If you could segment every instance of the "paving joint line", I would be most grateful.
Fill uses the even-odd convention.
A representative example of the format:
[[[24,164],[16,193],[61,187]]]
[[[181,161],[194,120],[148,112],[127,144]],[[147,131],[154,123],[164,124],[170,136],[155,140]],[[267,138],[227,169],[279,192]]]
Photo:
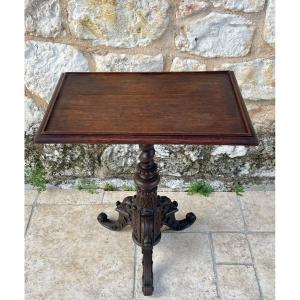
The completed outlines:
[[[245,231],[245,235],[249,250],[251,259],[253,264],[253,268],[254,270],[255,276],[258,286],[260,296],[260,300],[262,300],[264,299],[262,290],[258,274],[256,267],[252,249],[250,242],[248,238],[248,228],[244,214],[242,207],[242,204],[240,199],[237,195],[236,198],[236,199],[238,203],[242,217],[244,223]]]
[[[26,237],[28,230],[30,226],[31,221],[33,213],[34,210],[37,204],[38,196],[39,198],[40,193],[38,193],[35,197],[34,201],[32,202],[30,214],[29,216],[25,230],[24,237]]]
[[[230,262],[216,262],[216,265],[221,265],[219,266],[223,265],[232,266],[230,265],[235,266],[253,266],[253,263],[246,263]]]
[[[231,234],[275,234],[275,232],[273,231],[236,231],[184,231],[175,231],[163,230],[162,233],[177,233],[181,234],[186,233],[184,234],[191,233],[192,233],[211,234],[224,234],[222,233]]]
[[[247,232],[245,233],[247,234],[275,234],[275,231],[249,231]]]
[[[101,204],[103,204],[104,198],[104,194],[105,196],[106,191],[103,191],[101,201],[100,200]]]
[[[208,237],[209,241],[211,255],[212,259],[212,263],[213,271],[215,279],[215,283],[217,296],[218,299],[222,299],[221,296],[220,290],[219,288],[218,277],[216,265],[215,251],[213,243],[212,234],[210,233],[208,233]]]
[[[46,203],[37,203],[37,206],[90,206],[88,205],[92,206],[101,205],[109,206],[109,205],[101,203],[79,203],[75,204],[67,203],[56,203],[52,204]]]

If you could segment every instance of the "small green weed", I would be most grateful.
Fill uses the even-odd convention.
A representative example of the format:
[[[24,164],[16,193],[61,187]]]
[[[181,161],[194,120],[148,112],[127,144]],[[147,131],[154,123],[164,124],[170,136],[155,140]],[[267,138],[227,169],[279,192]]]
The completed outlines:
[[[203,181],[198,181],[191,183],[187,190],[188,194],[193,194],[197,193],[207,197],[213,192],[213,189],[211,185],[210,184]]]
[[[46,176],[46,172],[43,166],[39,164],[37,165],[35,165],[29,172],[29,180],[32,185],[36,187],[38,192],[42,192],[42,191],[46,190],[47,181],[45,177]]]
[[[99,188],[94,181],[92,181],[88,179],[84,179],[80,181],[77,186],[78,190],[83,190],[88,192],[92,194],[98,193],[97,189]]]
[[[106,183],[104,187],[104,191],[117,191],[118,190],[117,187],[110,183]]]
[[[124,184],[121,189],[124,191],[135,191],[136,190],[134,186],[130,185]]]
[[[237,182],[237,183],[234,184],[232,190],[232,191],[236,193],[237,195],[242,196],[243,191],[244,193],[244,188],[241,184]]]

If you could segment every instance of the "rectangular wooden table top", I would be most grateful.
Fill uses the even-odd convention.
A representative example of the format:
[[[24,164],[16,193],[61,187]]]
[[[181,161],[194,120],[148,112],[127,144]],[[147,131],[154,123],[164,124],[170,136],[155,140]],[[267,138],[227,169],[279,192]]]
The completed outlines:
[[[229,71],[216,71],[212,72],[192,72],[118,73],[66,73],[62,74],[35,139],[36,143],[102,143],[167,144],[212,144],[257,145],[257,139],[233,72]]]

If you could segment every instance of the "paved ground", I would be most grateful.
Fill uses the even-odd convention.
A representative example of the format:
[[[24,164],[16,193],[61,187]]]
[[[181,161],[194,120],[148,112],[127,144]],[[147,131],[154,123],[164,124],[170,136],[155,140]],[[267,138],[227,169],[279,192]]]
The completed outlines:
[[[141,249],[132,243],[130,226],[120,232],[111,232],[100,226],[95,217],[102,211],[117,216],[114,210],[115,202],[122,199],[133,192],[107,192],[99,191],[98,195],[75,190],[48,190],[38,195],[36,191],[25,190],[25,223],[26,257],[25,269],[26,299],[76,300],[121,299],[187,299],[191,300],[198,299],[235,299],[239,300],[274,299],[274,192],[246,192],[241,198],[232,193],[214,193],[209,197],[189,196],[185,193],[161,193],[178,202],[180,211],[177,215],[182,217],[191,210],[198,216],[194,225],[182,232],[172,232],[165,229],[160,243],[154,248],[154,293],[152,297],[143,297],[141,290]]]

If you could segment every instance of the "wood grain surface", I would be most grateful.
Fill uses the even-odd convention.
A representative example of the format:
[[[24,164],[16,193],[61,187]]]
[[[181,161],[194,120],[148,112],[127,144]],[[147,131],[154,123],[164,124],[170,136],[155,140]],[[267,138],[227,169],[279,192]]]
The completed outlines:
[[[213,72],[124,73],[66,73],[62,74],[35,139],[36,143],[128,143],[151,144],[157,143],[164,144],[214,144],[257,145],[257,139],[233,72],[229,71],[215,71]]]

